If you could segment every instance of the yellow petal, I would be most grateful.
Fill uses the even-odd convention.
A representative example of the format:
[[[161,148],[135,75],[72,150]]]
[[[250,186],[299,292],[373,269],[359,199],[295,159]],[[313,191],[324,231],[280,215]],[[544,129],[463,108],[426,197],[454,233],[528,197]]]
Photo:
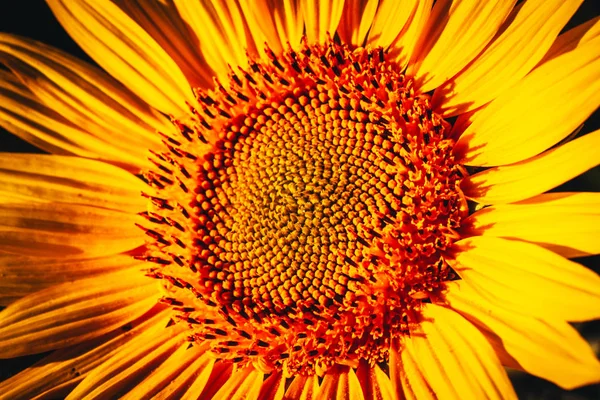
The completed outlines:
[[[390,357],[389,361],[390,367],[390,378],[398,399],[415,400],[437,400],[437,396],[433,391],[422,371],[419,367],[419,363],[409,351],[401,351],[396,344],[390,350]]]
[[[546,54],[539,64],[540,65],[558,56],[573,50],[577,47],[582,45],[600,35],[600,16],[599,16],[580,25],[560,35]]]
[[[117,352],[87,375],[83,381],[67,396],[68,400],[84,398],[119,398],[136,386],[145,378],[158,368],[162,369],[162,365],[166,358],[183,345],[187,347],[188,343],[185,343],[185,334],[181,333],[185,328],[176,324],[164,329],[160,332],[153,331],[153,335],[140,336],[126,346],[121,347]]]
[[[346,366],[335,366],[327,371],[320,386],[317,398],[320,399],[343,400],[364,400],[364,396],[358,379],[354,370]]]
[[[206,352],[203,355],[197,358],[171,381],[170,383],[154,396],[155,399],[166,400],[174,400],[181,399],[187,388],[199,395],[207,383],[210,376],[213,370],[215,359],[210,353]]]
[[[286,380],[281,372],[273,372],[263,383],[259,394],[257,399],[264,400],[282,400],[285,392],[285,382]]]
[[[406,10],[410,10],[410,16],[399,33],[396,40],[392,42],[389,51],[389,57],[397,62],[402,69],[406,67],[410,60],[415,57],[415,52],[419,41],[423,36],[424,29],[426,28],[432,9],[433,0],[418,0],[415,2],[408,2],[406,5]],[[399,24],[403,19],[399,19]]]
[[[6,398],[15,399],[29,399],[39,394],[51,398],[63,398],[67,395],[50,397],[51,394],[56,394],[55,388],[64,384],[78,383],[99,365],[111,357],[121,348],[126,348],[133,339],[141,335],[147,338],[149,333],[163,330],[167,322],[165,310],[157,312],[153,310],[124,326],[98,338],[68,348],[57,350],[30,367],[0,383],[0,391]]]
[[[492,347],[478,329],[456,312],[443,307],[428,303],[423,310],[423,320],[415,332],[403,342],[405,346],[402,352],[407,352],[419,364],[419,368],[433,391],[439,399],[517,399],[512,386]]]
[[[97,0],[68,1],[62,0],[47,0],[53,13],[65,29],[73,38],[100,66],[153,107],[165,113],[180,116],[186,114],[185,101],[193,101],[194,97],[185,77],[177,65],[152,37],[114,3]]]
[[[232,364],[230,363],[215,362],[212,369],[211,373],[206,382],[200,381],[194,381],[187,391],[182,395],[181,399],[184,400],[211,399],[215,398],[214,396],[221,388],[225,382],[229,380],[233,372]]]
[[[504,310],[501,304],[488,302],[476,291],[463,281],[450,282],[446,299],[452,307],[476,323],[499,353],[505,352],[517,362],[524,371],[551,381],[566,389],[570,389],[592,383],[600,382],[600,365],[591,348],[569,324],[563,321],[547,321]]]
[[[491,237],[473,237],[457,242],[455,258],[449,261],[456,272],[468,283],[489,299],[513,311],[547,319],[559,319],[575,322],[600,318],[600,277],[590,270],[538,246],[528,243]]]
[[[259,50],[263,50],[265,41],[273,51],[278,54],[284,51],[287,47],[288,42],[292,47],[297,47],[300,43],[304,27],[304,23],[301,12],[299,0],[243,0],[239,2],[242,9],[247,23],[255,43]]]
[[[183,372],[187,370],[194,361],[202,356],[206,351],[208,345],[192,345],[188,342],[184,342],[170,354],[167,359],[161,362],[157,360],[158,367],[140,382],[135,384],[132,390],[128,391],[121,399],[128,399],[132,400],[156,398],[156,396],[161,390],[167,386]]]
[[[114,141],[97,137],[83,127],[76,126],[38,98],[23,84],[17,80],[15,76],[0,69],[0,126],[24,140],[42,149],[54,154],[73,155],[90,158],[94,158],[121,163],[130,170],[137,172],[147,160],[140,152],[127,151],[115,145]],[[144,154],[147,148],[143,147]]]
[[[375,366],[372,368],[363,360],[360,364],[356,372],[356,375],[361,385],[365,400],[392,400],[397,399],[395,392],[389,377],[383,372],[379,366]]]
[[[575,12],[583,0],[531,0],[524,2],[506,29],[497,37],[490,44],[476,60],[455,77],[436,90],[434,98],[440,96],[441,108],[445,116],[452,116],[476,109],[497,97],[523,78],[542,58],[554,41],[560,31]]]
[[[464,221],[464,236],[487,236],[500,237],[536,243],[566,257],[575,257],[600,253],[600,242],[598,238],[600,234],[600,193],[552,193],[538,196],[529,200],[514,204],[498,205],[486,208],[477,212]]]
[[[71,255],[96,256],[116,254],[136,248],[144,243],[144,232],[134,225],[140,218],[133,214],[82,205],[58,203],[19,203],[17,204],[0,204],[0,251],[42,256]]]
[[[136,260],[129,255],[116,255],[94,258],[34,257],[4,253],[0,253],[0,301],[0,305],[7,305],[16,300],[27,295],[54,285],[79,279],[83,279],[107,273],[131,268],[136,266],[142,271],[144,263]]]
[[[33,354],[74,345],[100,336],[140,316],[156,303],[158,296],[156,284],[135,269],[127,271],[90,278],[53,286],[23,298],[13,303],[0,313],[0,358],[10,358],[22,355]]]
[[[176,8],[173,2],[134,0],[121,0],[119,4],[121,8],[155,40],[163,48],[179,67],[192,88],[212,88],[213,83],[210,77],[214,74],[199,52]]]
[[[289,386],[284,396],[284,400],[316,400],[320,398],[317,395],[319,391],[318,377],[315,375],[308,376],[300,375],[295,377]]]
[[[451,78],[470,62],[474,60],[479,53],[492,39],[514,6],[517,0],[485,1],[463,1],[441,0],[435,3],[428,24],[421,37],[408,72],[416,77],[420,92],[427,92],[439,86]]]
[[[379,0],[345,0],[344,8],[337,31],[343,42],[357,46],[363,46],[366,36],[369,31],[378,7]]]
[[[502,95],[486,106],[475,113],[472,124],[467,128],[455,146],[455,150],[464,163],[471,165],[482,166],[504,165],[520,161],[536,155],[565,138],[587,119],[600,103],[600,36],[569,52],[555,58],[535,69],[508,92]]]
[[[182,19],[190,27],[189,32],[209,66],[214,70],[218,77],[225,80],[229,71],[228,64],[232,66],[245,66],[247,62],[246,50],[254,50],[254,44],[251,39],[246,36],[243,16],[239,5],[234,0],[199,1],[173,0]],[[262,48],[263,44],[258,44]]]
[[[508,166],[493,167],[466,178],[461,184],[464,194],[470,199],[483,204],[493,204],[515,202],[532,197],[558,186],[572,179],[590,169],[600,164],[600,129],[549,151],[530,159]]]
[[[109,209],[123,212],[136,213],[145,208],[146,200],[140,195],[140,191],[147,191],[148,187],[145,183],[133,175],[115,166],[101,162],[82,158],[50,155],[1,153],[0,158],[0,194],[17,194],[23,200],[78,204]]]
[[[243,369],[234,371],[229,379],[223,385],[220,390],[212,397],[218,399],[243,400],[258,400],[258,395],[262,385],[264,374],[251,366]]]
[[[406,28],[418,6],[419,0],[380,0],[367,37],[367,43],[372,46],[380,46],[387,49],[398,37],[402,31]],[[428,10],[432,9],[430,4]]]
[[[333,38],[341,18],[344,6],[344,0],[333,0],[329,1],[311,0],[301,0],[301,7],[306,29],[305,33],[309,43],[323,43],[326,39],[328,34]]]

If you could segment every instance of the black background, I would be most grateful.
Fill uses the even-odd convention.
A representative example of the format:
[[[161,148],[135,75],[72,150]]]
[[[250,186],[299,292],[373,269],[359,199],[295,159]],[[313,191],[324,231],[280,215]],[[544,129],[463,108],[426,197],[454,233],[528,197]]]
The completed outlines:
[[[43,0],[2,0],[0,4],[0,31],[26,36],[57,47],[83,60],[94,63],[71,39],[56,20]],[[567,392],[547,382],[524,374],[519,373],[511,375],[520,399],[562,399],[567,400],[600,399],[600,385],[589,386],[575,391]],[[555,191],[587,191],[600,192],[600,167],[596,167],[588,172],[560,187]],[[40,150],[10,134],[0,128],[0,152],[23,152],[42,153]],[[0,381],[26,367],[41,357],[37,355],[8,360],[0,360]],[[565,29],[575,26],[600,14],[600,0],[586,0]],[[593,345],[597,353],[600,351],[600,321],[595,321],[577,325],[581,332]],[[597,111],[586,123],[580,135],[600,128],[600,112]],[[600,255],[576,260],[600,273]]]

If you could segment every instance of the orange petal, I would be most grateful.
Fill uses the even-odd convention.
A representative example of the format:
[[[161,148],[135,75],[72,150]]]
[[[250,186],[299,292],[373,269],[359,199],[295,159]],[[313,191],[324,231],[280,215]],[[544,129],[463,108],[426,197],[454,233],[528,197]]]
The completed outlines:
[[[326,40],[328,33],[332,39],[340,21],[344,6],[344,0],[333,0],[329,1],[311,0],[300,0],[302,12],[304,19],[306,31],[305,33],[309,43],[322,43]]]
[[[548,319],[560,319],[574,322],[600,318],[600,277],[590,270],[550,251],[529,243],[490,237],[473,237],[457,242],[455,258],[449,261],[456,272],[467,282],[490,300],[516,312]]]
[[[206,62],[200,54],[176,8],[173,2],[149,2],[141,0],[121,0],[118,5],[157,42],[177,64],[192,88],[212,88],[213,83],[210,77],[214,74]]]
[[[512,386],[492,347],[478,329],[456,312],[433,304],[426,304],[423,310],[424,320],[419,324],[419,328],[406,339],[401,353],[407,352],[419,365],[420,370],[433,391],[439,398],[474,399],[517,399]],[[408,376],[409,383],[412,378]]]
[[[165,327],[160,331],[153,331],[151,335],[138,336],[126,346],[122,346],[117,352],[87,375],[83,381],[73,390],[67,398],[69,400],[84,398],[120,398],[130,390],[134,388],[155,371],[162,368],[162,364],[168,356],[174,354],[182,346],[188,346],[185,340],[185,334],[180,333],[186,328],[176,324],[169,327]]]
[[[438,399],[419,366],[418,361],[414,359],[413,355],[407,351],[401,351],[396,344],[390,350],[390,357],[389,361],[390,367],[390,379],[398,399],[415,400],[436,400]]]
[[[209,346],[201,344],[193,345],[187,342],[185,342],[170,353],[165,361],[156,360],[157,368],[153,371],[140,382],[135,384],[133,388],[120,398],[134,400],[155,398],[160,391],[168,386],[191,366],[195,361],[203,356]]]
[[[35,364],[4,381],[0,383],[0,393],[9,398],[19,398],[28,399],[38,395],[47,398],[65,398],[66,394],[56,397],[57,387],[61,388],[64,384],[68,385],[77,384],[99,365],[114,355],[119,349],[129,345],[133,339],[141,335],[147,336],[147,332],[163,330],[167,322],[165,311],[152,310],[136,320],[122,327],[96,339],[90,340],[77,345],[55,351]]]
[[[259,394],[257,399],[264,400],[282,400],[284,395],[285,389],[285,382],[286,380],[283,376],[281,372],[273,372],[263,383]]]
[[[520,203],[500,205],[485,208],[471,215],[463,224],[463,229],[464,236],[489,236],[520,240],[536,243],[566,257],[575,257],[600,253],[600,242],[598,238],[600,234],[600,193],[552,193],[541,195]]]
[[[471,0],[465,1],[440,0],[435,3],[427,26],[416,49],[411,66],[408,72],[416,77],[421,92],[427,92],[439,86],[451,78],[475,58],[494,36],[514,6],[517,0],[483,1]]]
[[[81,205],[79,204],[49,203],[32,203],[0,204],[0,251],[13,253],[53,257],[59,255],[101,256],[121,253],[136,248],[144,243],[144,233],[133,224],[141,220],[135,214],[125,213],[112,210]]]
[[[454,281],[449,284],[446,299],[451,306],[476,323],[500,354],[504,353],[517,362],[524,371],[551,381],[566,389],[570,389],[592,383],[600,382],[600,364],[589,345],[581,337],[573,327],[563,321],[537,319],[517,313],[504,310],[502,303],[490,303],[464,281]]]
[[[316,400],[320,398],[317,395],[319,391],[318,377],[315,375],[308,376],[301,375],[294,377],[286,392],[285,391],[284,400]]]
[[[181,399],[184,400],[211,399],[215,398],[214,396],[221,388],[232,376],[233,368],[231,363],[215,362],[210,375],[206,382],[200,382],[194,381],[187,391],[182,395]]]
[[[71,155],[77,155],[83,157],[101,159],[121,163],[130,170],[137,172],[146,161],[145,158],[140,158],[140,153],[131,152],[118,147],[113,141],[107,141],[95,136],[84,128],[75,125],[39,99],[11,73],[0,70],[0,126],[24,140],[39,148],[54,154]]]
[[[358,379],[354,370],[346,366],[340,366],[338,365],[328,370],[323,379],[317,397],[319,399],[344,400],[364,400],[364,396]]]
[[[515,202],[535,196],[562,184],[600,164],[600,129],[549,151],[530,159],[508,166],[493,167],[466,178],[461,184],[464,194],[470,199],[483,204],[493,204]]]
[[[262,386],[263,378],[264,374],[251,366],[243,369],[234,371],[231,376],[223,385],[217,393],[212,397],[218,399],[242,400],[247,399],[258,399],[258,394]]]
[[[410,22],[413,15],[417,9],[419,0],[380,0],[367,37],[367,43],[373,47],[380,46],[387,49],[399,36],[402,31],[406,30],[407,26]],[[430,3],[427,12],[431,9]]]
[[[74,345],[100,336],[140,316],[156,303],[158,296],[158,291],[155,283],[135,269],[116,273],[104,275],[57,285],[32,294],[13,303],[0,313],[0,358],[9,358],[42,352]]]
[[[50,155],[1,153],[0,158],[0,193],[19,195],[22,201],[35,201],[80,204],[135,214],[146,207],[146,200],[140,195],[141,191],[149,190],[144,182],[133,175],[115,166],[101,162],[82,158]]]
[[[509,91],[475,113],[472,124],[466,129],[455,146],[455,150],[463,162],[468,165],[485,166],[503,165],[521,161],[538,154],[566,137],[587,119],[600,103],[600,36],[570,51],[549,61],[534,70]]]
[[[203,355],[197,358],[179,374],[166,386],[158,393],[153,398],[164,400],[174,400],[181,399],[185,392],[189,389],[199,394],[204,388],[213,370],[215,359],[210,353],[206,352]]]
[[[20,298],[37,291],[60,283],[87,278],[107,273],[131,268],[136,266],[141,270],[145,266],[143,262],[134,259],[128,255],[115,255],[94,258],[36,257],[4,253],[0,253],[0,295],[0,305],[7,305]]]
[[[220,79],[226,80],[229,69],[228,65],[237,66],[245,66],[247,62],[246,51],[254,52],[254,42],[246,34],[244,20],[241,9],[237,2],[232,0],[199,1],[179,0],[173,1],[181,17],[188,27],[188,33],[193,39],[208,64]],[[261,48],[264,44],[258,43]]]
[[[371,367],[364,361],[360,363],[360,364],[356,372],[357,378],[361,385],[365,400],[391,400],[396,399],[395,391],[389,377],[377,366]]]
[[[344,10],[337,30],[338,34],[343,42],[357,46],[362,46],[369,31],[378,7],[379,0],[345,0]]]
[[[186,114],[185,101],[194,101],[193,94],[185,77],[175,62],[150,35],[114,3],[96,0],[71,1],[59,0],[47,0],[50,8],[63,27],[83,49],[104,69],[149,104],[162,112],[178,116]]]
[[[421,38],[423,38],[423,33],[427,26],[432,9],[433,0],[419,0],[415,2],[408,2],[406,5],[406,11],[410,11],[410,15],[404,26],[399,33],[396,39],[391,45],[389,51],[389,57],[397,62],[402,69],[406,67],[410,60],[416,56],[417,46]],[[402,15],[400,13],[398,21],[400,24]]]
[[[490,44],[476,60],[455,77],[436,91],[436,96],[441,96],[441,109],[446,116],[461,114],[475,109],[497,97],[523,78],[542,58],[554,41],[560,31],[575,12],[583,0],[531,0],[524,2],[506,29],[497,37]]]

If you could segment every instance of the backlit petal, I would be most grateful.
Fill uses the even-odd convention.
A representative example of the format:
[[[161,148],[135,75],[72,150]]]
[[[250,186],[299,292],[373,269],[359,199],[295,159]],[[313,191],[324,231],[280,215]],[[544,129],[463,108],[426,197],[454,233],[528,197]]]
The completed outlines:
[[[417,362],[426,380],[439,399],[463,399],[467,398],[480,399],[484,398],[493,399],[517,399],[511,385],[492,347],[481,333],[469,322],[457,313],[443,307],[431,304],[427,304],[423,311],[423,321],[419,324],[419,328],[404,341],[402,352],[407,352]],[[412,377],[408,376],[409,383]]]
[[[336,366],[327,371],[320,386],[317,398],[320,399],[343,400],[364,400],[364,396],[356,374],[353,369],[346,366]]]
[[[365,400],[392,400],[396,399],[395,392],[389,377],[383,372],[379,366],[370,367],[367,362],[362,361],[360,364],[356,372],[359,383],[360,382]]]
[[[221,388],[213,397],[217,399],[244,400],[258,400],[258,395],[262,385],[264,374],[253,367],[250,366],[243,369],[234,371],[231,377],[225,382]]]
[[[421,37],[408,72],[416,77],[421,92],[427,92],[439,86],[452,77],[476,57],[479,53],[492,39],[514,6],[517,0],[485,1],[463,1],[439,0],[434,5],[428,24]]]
[[[449,261],[453,268],[467,283],[475,288],[488,299],[516,312],[549,319],[559,319],[576,322],[600,318],[600,277],[589,269],[534,244],[491,237],[473,237],[456,242],[455,258]]]
[[[76,1],[54,0],[46,0],[54,14],[65,29],[82,48],[93,59],[104,69],[149,104],[162,112],[178,116],[185,113],[185,100],[193,101],[192,92],[185,77],[175,62],[150,35],[114,3],[97,0],[80,0]]]
[[[333,38],[341,18],[344,6],[344,0],[333,0],[329,1],[311,0],[300,0],[306,29],[305,33],[309,43],[321,43],[325,41],[328,34]]]
[[[287,390],[284,396],[284,400],[316,400],[320,398],[317,395],[319,391],[318,377],[315,375],[306,376],[304,375],[297,375],[293,380]]]
[[[562,28],[566,24],[582,2],[582,0],[530,0],[523,3],[507,28],[497,37],[492,42],[479,57],[459,74],[436,91],[436,96],[441,96],[441,109],[445,115],[450,116],[473,110],[497,97],[511,87],[526,75],[542,58],[551,45]]]
[[[408,32],[407,28],[417,9],[419,0],[380,0],[367,37],[367,43],[372,46],[379,46],[386,48],[393,44],[402,31]],[[429,9],[432,7],[429,4]],[[429,3],[426,1],[423,3]]]
[[[33,354],[74,345],[100,336],[140,316],[157,302],[158,292],[154,282],[146,277],[137,269],[125,271],[57,285],[32,294],[13,303],[0,313],[0,358],[10,358],[22,355]]]
[[[493,167],[466,178],[461,184],[464,194],[469,198],[479,203],[486,204],[493,204],[515,202],[532,197],[558,186],[572,179],[590,169],[600,164],[600,129],[530,159],[508,166]]]
[[[415,55],[416,47],[427,25],[432,8],[433,0],[418,0],[418,1],[406,4],[407,8],[412,6],[409,18],[400,32],[396,39],[391,45],[389,51],[390,58],[396,61],[401,68],[405,68],[409,62]]]
[[[42,256],[70,255],[75,256],[96,256],[116,254],[136,248],[144,243],[144,233],[133,224],[142,219],[134,214],[76,204],[52,203],[32,203],[0,204],[0,251]]]
[[[535,69],[508,92],[499,97],[485,107],[475,113],[472,124],[467,128],[455,146],[455,150],[464,163],[469,165],[484,166],[504,165],[520,161],[536,155],[555,144],[570,134],[594,112],[600,103],[600,36],[569,52],[555,58]]]
[[[540,195],[531,199],[514,204],[497,205],[480,210],[463,222],[465,236],[477,235],[500,237],[525,241],[536,243],[566,257],[573,257],[596,254],[600,254],[600,242],[598,238],[600,234],[600,193],[551,193]]]
[[[378,7],[379,0],[346,0],[343,13],[337,30],[339,35],[343,42],[358,46],[362,46],[369,31]]]
[[[562,34],[556,39],[552,46],[548,51],[539,64],[540,65],[558,56],[569,52],[595,38],[600,35],[600,16],[595,18],[577,26]]]
[[[551,381],[566,389],[570,389],[592,383],[600,382],[600,364],[591,348],[575,329],[565,322],[556,320],[548,321],[505,310],[501,304],[488,302],[464,281],[456,281],[450,283],[446,299],[452,307],[476,323],[501,356],[505,353],[520,365],[520,367],[529,373]]]
[[[285,392],[285,384],[286,378],[284,378],[282,373],[274,371],[263,383],[260,392],[257,399],[264,400],[282,400]]]
[[[163,330],[167,322],[165,311],[152,310],[136,320],[124,326],[98,338],[68,348],[57,350],[30,367],[0,383],[0,393],[10,399],[30,399],[40,392],[44,396],[49,396],[56,393],[55,387],[65,384],[77,384],[99,365],[111,357],[121,348],[130,344],[133,339],[139,336],[148,337],[149,334],[158,330]]]

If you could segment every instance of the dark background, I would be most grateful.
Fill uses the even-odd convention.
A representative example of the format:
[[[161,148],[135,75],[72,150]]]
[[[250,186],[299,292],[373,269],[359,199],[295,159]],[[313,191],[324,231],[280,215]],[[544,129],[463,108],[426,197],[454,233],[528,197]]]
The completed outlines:
[[[94,63],[71,39],[56,20],[43,0],[2,0],[0,4],[0,31],[26,36],[57,47],[83,60]],[[600,385],[593,385],[570,392],[564,391],[550,383],[522,373],[510,374],[520,399],[554,399],[569,400],[600,399]],[[555,191],[587,191],[600,192],[600,167],[596,167],[588,172],[560,187]],[[0,128],[0,152],[25,152],[42,153],[42,151],[10,134]],[[8,360],[0,360],[0,381],[8,377],[36,361],[40,355]],[[585,0],[578,12],[565,29],[575,26],[600,14],[600,0]],[[576,325],[580,331],[592,344],[597,354],[600,353],[600,320]],[[579,135],[583,135],[600,128],[600,112],[597,111],[586,123]],[[600,273],[600,256],[582,258],[576,260]]]

